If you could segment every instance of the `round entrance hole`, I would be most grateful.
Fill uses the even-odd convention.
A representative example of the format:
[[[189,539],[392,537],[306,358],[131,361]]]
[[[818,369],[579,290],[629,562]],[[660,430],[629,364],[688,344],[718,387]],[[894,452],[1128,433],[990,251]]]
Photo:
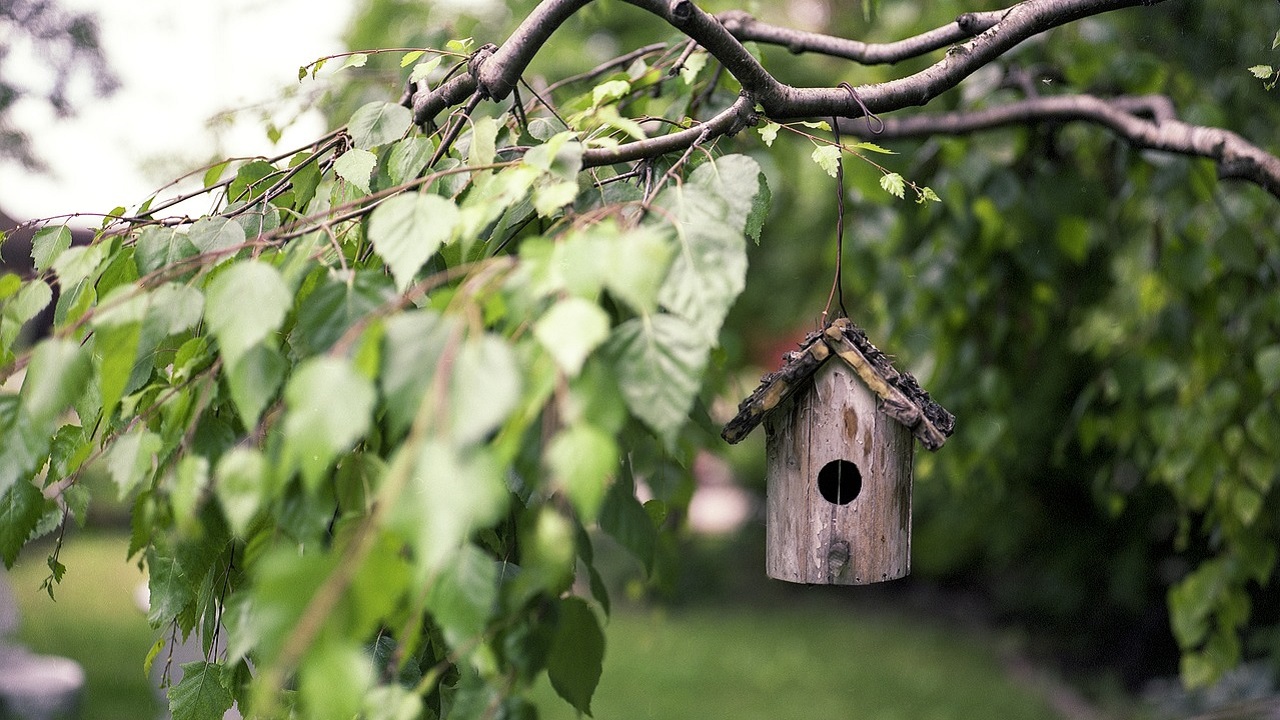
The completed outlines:
[[[862,489],[862,480],[860,471],[854,463],[842,459],[829,462],[820,469],[817,480],[820,494],[829,502],[840,505],[847,504],[856,498]]]

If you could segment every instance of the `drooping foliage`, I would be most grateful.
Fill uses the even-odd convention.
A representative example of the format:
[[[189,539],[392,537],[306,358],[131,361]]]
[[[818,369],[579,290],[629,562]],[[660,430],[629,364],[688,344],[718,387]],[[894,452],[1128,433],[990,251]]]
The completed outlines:
[[[225,635],[228,653],[191,666],[169,693],[176,717],[209,717],[234,699],[268,716],[296,703],[310,716],[477,716],[496,703],[519,715],[523,690],[545,670],[562,696],[586,713],[600,670],[608,597],[594,566],[587,529],[599,525],[653,569],[667,504],[685,501],[691,453],[713,436],[691,423],[725,315],[744,284],[748,235],[758,235],[769,192],[756,162],[745,155],[696,154],[670,172],[680,182],[639,184],[608,170],[583,170],[582,155],[592,127],[556,131],[546,122],[522,126],[513,114],[473,115],[453,145],[412,129],[407,109],[379,101],[357,109],[344,131],[317,145],[286,156],[217,166],[203,177],[219,210],[192,223],[162,221],[145,205],[125,220],[111,219],[92,246],[72,248],[61,225],[43,229],[34,240],[35,278],[4,277],[5,368],[24,373],[19,392],[3,395],[3,553],[10,563],[26,539],[47,533],[90,502],[83,478],[104,473],[135,509],[131,551],[149,571],[152,624],[212,641]],[[16,329],[51,301],[53,284],[60,289],[53,335],[26,352],[11,347]],[[682,474],[643,506],[635,497],[634,483],[655,472]],[[586,87],[583,114],[602,113],[617,99]],[[577,577],[591,589],[586,598],[568,592]]]

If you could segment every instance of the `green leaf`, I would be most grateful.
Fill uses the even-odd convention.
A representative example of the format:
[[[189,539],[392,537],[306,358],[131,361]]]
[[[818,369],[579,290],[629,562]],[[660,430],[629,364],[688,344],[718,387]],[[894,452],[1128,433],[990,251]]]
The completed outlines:
[[[1280,30],[1277,30],[1275,37],[1271,46],[1272,51],[1273,50],[1280,46]]]
[[[1260,349],[1254,357],[1254,365],[1262,385],[1263,391],[1270,394],[1280,388],[1280,344],[1273,344]]]
[[[609,102],[625,97],[631,90],[631,86],[629,82],[625,80],[610,80],[594,87],[592,94],[592,105],[596,107]]]
[[[289,340],[295,351],[304,355],[317,354],[328,351],[356,323],[364,320],[394,298],[390,279],[379,271],[357,271],[353,273],[332,273],[322,284],[303,299],[297,313],[297,321]]]
[[[504,480],[504,470],[490,450],[483,446],[462,450],[436,439],[427,439],[413,458],[414,466],[409,485],[394,509],[392,523],[414,545],[417,565],[426,571],[436,571],[455,557],[473,532],[500,519],[506,509],[509,495]]]
[[[36,428],[47,428],[51,433],[54,420],[63,412],[70,408],[88,382],[92,371],[90,355],[80,344],[72,340],[50,339],[40,343],[33,352],[20,393],[23,409]]]
[[[288,363],[278,350],[266,344],[257,344],[243,353],[227,368],[225,376],[230,395],[245,429],[251,431],[256,427],[262,411],[273,401],[288,369]]]
[[[904,197],[905,191],[905,182],[902,176],[897,173],[886,173],[880,178],[879,183],[882,188],[890,194],[900,199]]]
[[[374,211],[369,222],[369,237],[376,251],[390,269],[398,290],[402,292],[410,286],[417,273],[425,263],[440,247],[451,239],[459,220],[459,208],[450,200],[441,196],[409,193],[388,199]]]
[[[271,185],[264,181],[279,172],[275,166],[264,160],[255,160],[244,164],[238,168],[235,179],[228,186],[227,197],[233,202],[248,202],[262,195]]]
[[[591,700],[600,679],[605,646],[605,638],[594,613],[585,601],[577,597],[570,596],[562,599],[559,606],[559,615],[556,633],[552,641],[547,667],[548,678],[556,692],[580,712],[591,715]]]
[[[893,155],[897,154],[895,151],[889,150],[871,142],[859,142],[848,147],[852,150],[857,151],[867,151],[880,154]]]
[[[0,301],[5,300],[15,295],[23,286],[21,278],[15,273],[10,272],[0,273]]]
[[[146,562],[148,574],[149,602],[148,621],[155,627],[171,621],[189,605],[194,602],[196,585],[199,581],[192,571],[185,567],[176,554],[168,551],[162,552],[159,545],[154,544],[146,551]]]
[[[145,657],[143,666],[144,674],[150,676],[154,662],[165,645],[165,638],[162,637],[156,640],[152,645]]]
[[[94,350],[95,354],[100,358],[99,379],[99,390],[102,397],[102,412],[105,417],[111,417],[117,405],[127,390],[137,362],[142,331],[142,322],[123,323],[113,322],[97,329]]]
[[[593,426],[585,424],[577,424],[563,430],[554,437],[547,449],[545,458],[552,475],[574,506],[583,523],[589,523],[597,517],[619,462],[619,449],[613,437]]]
[[[6,491],[16,482],[28,480],[45,462],[51,441],[48,429],[35,426],[21,409],[20,399],[12,395],[0,394],[0,438],[4,438],[0,445],[0,492]]]
[[[415,62],[425,54],[422,50],[406,52],[402,57],[400,63],[401,68],[407,67]]]
[[[237,447],[222,455],[216,466],[214,491],[233,534],[241,538],[245,537],[250,524],[266,500],[270,489],[268,484],[269,468],[266,459],[258,449]]]
[[[117,485],[119,500],[124,501],[139,484],[149,483],[156,469],[158,454],[162,447],[162,441],[159,436],[140,425],[117,438],[106,455],[106,464],[108,472]]]
[[[174,720],[209,720],[222,717],[233,705],[234,699],[229,689],[223,683],[223,667],[217,663],[194,662],[182,664],[183,680],[168,690],[170,710]]]
[[[209,188],[217,184],[221,179],[223,174],[230,164],[230,160],[225,160],[214,164],[207,169],[202,178],[202,184],[204,188]]]
[[[686,85],[692,85],[695,81],[697,76],[706,65],[710,55],[706,51],[699,50],[688,57],[680,68],[680,76]]]
[[[368,692],[364,699],[363,714],[359,716],[367,720],[418,720],[423,716],[424,708],[422,699],[420,695],[400,685],[379,685]]]
[[[365,67],[369,56],[365,53],[358,52],[348,55],[343,63],[335,72],[339,72],[348,68],[356,68]]]
[[[675,216],[680,247],[659,297],[660,303],[670,311],[687,319],[701,331],[708,346],[715,343],[726,315],[745,285],[747,259],[744,232],[761,190],[759,165],[743,155],[731,155],[703,165],[693,172],[685,185],[659,197],[659,203]]]
[[[196,255],[200,252],[185,233],[181,233],[172,228],[162,227],[146,227],[140,233],[136,241],[134,259],[139,275],[144,276],[163,268],[168,268],[186,259]]]
[[[12,348],[25,323],[35,317],[52,301],[52,290],[46,281],[38,279],[23,284],[19,281],[19,287],[3,305],[0,314],[0,366],[12,361]]]
[[[443,631],[447,642],[455,648],[474,641],[481,636],[495,609],[498,597],[498,568],[494,560],[470,543],[465,543],[448,565],[437,574],[426,597],[426,605]]]
[[[624,302],[638,313],[645,314],[656,310],[659,296],[677,251],[669,226],[642,226],[618,235],[615,225],[608,225],[615,233],[600,251],[607,260],[607,271],[603,272],[603,283],[613,297]]]
[[[800,121],[799,124],[805,127],[830,132],[831,130],[831,126],[827,121],[823,120],[824,121]]]
[[[534,197],[534,207],[539,216],[544,218],[552,216],[565,206],[573,202],[578,193],[578,186],[576,181],[562,181],[548,184],[539,184],[535,186]]]
[[[355,148],[367,150],[371,148],[393,142],[401,138],[412,124],[412,113],[410,109],[396,103],[376,101],[364,105],[355,112],[348,123],[348,130]]]
[[[758,190],[754,195],[750,211],[745,221],[744,233],[758,245],[760,244],[761,233],[772,203],[772,196],[764,172],[758,172]]]
[[[473,122],[467,164],[471,166],[487,165],[493,162],[496,156],[496,139],[499,127],[497,120],[491,117],[483,117]]]
[[[70,247],[72,239],[71,232],[66,225],[54,227],[45,227],[35,233],[32,239],[31,255],[36,273],[43,274],[61,254]]]
[[[1195,569],[1169,590],[1168,598],[1172,628],[1180,646],[1185,649],[1197,648],[1204,640],[1209,631],[1209,616],[1219,601],[1227,582],[1227,568],[1222,560],[1216,559],[1203,562]]]
[[[1247,69],[1257,78],[1267,80],[1274,72],[1273,68],[1268,65],[1261,65],[1252,66]]]
[[[432,311],[423,310],[396,315],[387,320],[382,358],[381,387],[387,410],[387,419],[391,434],[397,438],[408,429],[423,402],[438,403],[426,397],[428,390],[434,387],[432,381],[447,349],[456,344],[461,332],[460,324],[454,319],[444,317]],[[447,402],[447,398],[439,398],[439,402]]]
[[[630,319],[616,328],[608,344],[621,391],[629,409],[670,446],[686,422],[694,400],[700,388],[709,353],[709,345],[701,332],[686,321],[673,315],[660,314],[651,317]]]
[[[612,537],[641,563],[647,573],[652,573],[658,538],[656,529],[650,515],[635,496],[631,482],[614,482],[607,491],[604,502],[600,509],[599,525],[601,529]]]
[[[276,267],[253,259],[233,265],[212,279],[206,292],[205,319],[213,335],[217,338],[221,354],[228,365],[233,366],[250,348],[266,339],[280,328],[292,304],[292,295]]]
[[[473,37],[467,37],[460,39],[451,39],[446,42],[446,49],[450,51],[462,54],[470,54],[475,44]]]
[[[437,55],[415,66],[410,75],[409,82],[414,83],[418,83],[426,81],[429,77],[440,65],[442,61],[442,56]]]
[[[835,146],[823,144],[815,148],[811,155],[811,159],[816,163],[831,177],[836,177],[842,155],[841,149]]]
[[[244,229],[235,221],[222,218],[207,218],[197,221],[191,228],[187,237],[188,242],[201,253],[221,253],[244,244],[246,237]]]
[[[497,335],[486,334],[478,338],[469,339],[461,346],[452,366],[450,409],[452,418],[452,440],[460,446],[480,441],[499,426],[516,406],[520,398],[521,378],[520,369],[511,347]]]
[[[96,278],[103,268],[101,267],[109,252],[108,243],[100,243],[91,245],[74,247],[61,253],[52,261],[51,266],[58,277],[60,287],[64,289],[71,288],[83,280]]]
[[[323,639],[309,650],[299,673],[299,688],[303,705],[306,709],[305,717],[321,719],[345,720],[357,717],[365,695],[374,683],[374,670],[369,656],[354,642],[331,639]]]
[[[776,138],[781,127],[778,123],[773,122],[769,122],[757,129],[761,138],[767,147],[771,147]]]
[[[21,549],[37,525],[44,511],[45,499],[39,488],[27,481],[18,481],[9,486],[0,496],[0,556],[6,568],[12,568]]]
[[[579,373],[588,355],[609,337],[609,315],[596,304],[580,298],[569,297],[556,303],[534,326],[534,335],[542,345],[553,357],[566,375],[573,377]]]
[[[582,164],[583,145],[575,140],[577,134],[568,131],[556,134],[543,143],[530,148],[523,157],[523,163],[562,180],[575,180]]]
[[[175,524],[179,531],[185,534],[197,535],[198,531],[196,514],[206,493],[209,483],[209,459],[201,455],[185,455],[178,463],[176,470],[172,473],[169,488],[170,503]]]
[[[335,173],[340,177],[366,193],[370,193],[370,180],[377,161],[376,155],[366,149],[352,148],[346,152],[335,161],[333,167]]]
[[[308,358],[298,365],[284,391],[287,413],[284,422],[284,430],[294,460],[299,463],[308,486],[314,489],[339,454],[348,451],[370,426],[375,399],[375,391],[369,380],[355,371],[348,360],[328,356]]]
[[[418,136],[412,136],[396,142],[391,151],[387,163],[387,171],[392,183],[399,185],[417,177],[426,167],[435,149],[435,145],[430,138]]]

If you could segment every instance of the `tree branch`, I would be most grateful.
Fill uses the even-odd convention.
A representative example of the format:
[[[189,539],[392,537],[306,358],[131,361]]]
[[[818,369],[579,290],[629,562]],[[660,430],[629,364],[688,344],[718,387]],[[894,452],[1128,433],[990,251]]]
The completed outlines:
[[[716,137],[735,134],[746,127],[755,125],[758,119],[754,109],[754,104],[748,96],[742,95],[728,108],[707,121],[687,129],[643,140],[626,143],[612,148],[590,148],[583,152],[583,167],[594,167],[620,163],[658,156],[686,148]]]
[[[923,137],[937,135],[964,135],[996,128],[1043,122],[1089,122],[1106,127],[1136,147],[1210,159],[1216,162],[1219,178],[1244,180],[1257,184],[1280,199],[1280,159],[1229,130],[1193,125],[1175,119],[1171,101],[1162,96],[1125,97],[1105,100],[1088,94],[1032,98],[987,109],[884,119],[884,131],[875,135],[879,139]],[[840,131],[866,136],[868,131],[849,121],[841,123]]]
[[[1153,5],[1166,0],[1026,0],[998,13],[1001,19],[968,41],[951,49],[943,59],[908,77],[855,88],[870,112],[884,113],[926,103],[1027,38],[1078,19],[1136,5]],[[691,0],[625,0],[630,4],[659,16],[707,49],[760,105],[769,118],[859,117],[864,113],[848,92],[836,87],[791,87],[769,74],[720,20],[700,10]],[[420,125],[479,89],[492,100],[501,100],[509,94],[527,66],[558,26],[592,0],[543,0],[494,54],[482,50],[472,58],[467,76],[458,76],[437,89],[412,92],[413,117]],[[977,27],[991,19],[991,13],[965,21]]]
[[[998,16],[998,20],[962,45],[953,46],[942,60],[915,74],[892,81],[856,88],[857,97],[842,88],[797,88],[778,81],[746,49],[721,20],[700,10],[691,0],[625,0],[629,3],[660,17],[709,51],[740,84],[745,94],[773,120],[834,116],[856,118],[868,112],[885,113],[911,106],[924,104],[1026,39],[1054,27],[1095,14],[1131,6],[1155,4],[1166,0],[1025,0],[1003,11],[962,16],[953,31],[947,27],[903,42],[917,49],[981,26]],[[543,0],[499,48],[484,47],[468,62],[468,73],[454,78],[435,89],[414,88],[405,102],[413,108],[415,123],[424,124],[478,90],[492,100],[502,100],[513,90],[525,68],[559,25],[592,0]],[[649,144],[619,152],[618,156],[635,158],[636,152],[666,152],[685,147],[705,136],[705,132],[682,134],[681,145],[644,141]],[[723,126],[726,130],[737,125],[725,119]]]
[[[741,9],[718,13],[717,18],[740,41],[752,41],[784,46],[794,53],[815,53],[846,59],[864,64],[891,64],[929,53],[972,37],[992,27],[1005,15],[1006,11],[993,11],[962,14],[952,23],[903,40],[888,43],[876,44],[777,26],[760,21]]]

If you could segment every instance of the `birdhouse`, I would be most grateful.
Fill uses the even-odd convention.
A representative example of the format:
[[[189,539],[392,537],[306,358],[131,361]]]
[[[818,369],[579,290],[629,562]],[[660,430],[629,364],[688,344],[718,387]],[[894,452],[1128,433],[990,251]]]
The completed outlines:
[[[764,376],[758,388],[740,404],[738,415],[725,425],[722,435],[730,444],[740,441],[763,421],[766,434],[767,474],[766,552],[768,577],[797,583],[851,585],[873,583],[901,578],[910,572],[912,469],[914,439],[935,452],[954,430],[954,416],[931,399],[910,374],[899,373],[858,327],[843,317],[807,337],[799,350],[787,354],[783,368]]]

